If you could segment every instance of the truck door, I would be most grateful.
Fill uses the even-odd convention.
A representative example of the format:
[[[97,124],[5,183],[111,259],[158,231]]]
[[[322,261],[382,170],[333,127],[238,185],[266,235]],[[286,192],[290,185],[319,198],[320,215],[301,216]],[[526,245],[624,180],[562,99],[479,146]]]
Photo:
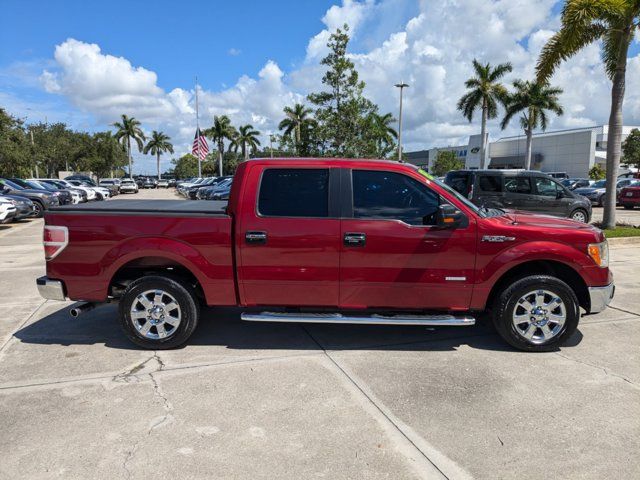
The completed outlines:
[[[469,307],[473,285],[476,248],[476,227],[474,219],[469,219],[466,225],[452,230],[436,226],[436,214],[439,204],[446,201],[417,173],[415,178],[403,173],[380,170],[354,170],[344,170],[346,178],[342,183],[346,188],[341,231],[342,245],[340,276],[340,306],[346,308],[437,309],[463,310]]]
[[[315,165],[307,168],[291,168],[273,165],[267,166],[258,164],[251,167],[245,183],[244,199],[235,235],[238,255],[238,279],[242,303],[250,305],[338,306],[339,279],[340,223],[338,207],[339,178],[337,169]]]

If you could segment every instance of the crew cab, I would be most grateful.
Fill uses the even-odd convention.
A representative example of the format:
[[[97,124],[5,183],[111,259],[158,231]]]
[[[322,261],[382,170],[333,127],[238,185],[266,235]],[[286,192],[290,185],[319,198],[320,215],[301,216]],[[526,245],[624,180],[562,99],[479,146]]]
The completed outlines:
[[[588,314],[602,311],[614,294],[613,278],[608,266],[608,245],[602,232],[595,227],[567,219],[493,208],[481,208],[422,170],[406,163],[378,160],[314,159],[254,159],[239,164],[228,202],[167,200],[116,201],[54,208],[45,215],[44,240],[47,275],[36,280],[41,295],[49,299],[82,301],[70,311],[75,316],[102,302],[119,301],[119,320],[128,338],[141,347],[160,349],[176,347],[186,342],[198,324],[201,305],[243,307],[242,320],[247,321],[452,326],[471,326],[480,312],[489,311],[499,334],[512,346],[529,352],[555,349],[577,329],[582,309]]]

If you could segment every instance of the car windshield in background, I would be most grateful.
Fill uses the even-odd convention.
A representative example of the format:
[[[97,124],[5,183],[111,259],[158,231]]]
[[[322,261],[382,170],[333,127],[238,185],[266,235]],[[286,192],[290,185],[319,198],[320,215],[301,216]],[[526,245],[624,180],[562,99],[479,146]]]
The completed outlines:
[[[592,188],[605,188],[606,186],[606,180],[602,180],[595,182],[592,186]]]
[[[477,214],[483,217],[487,217],[487,211],[480,208],[474,204],[472,202],[457,191],[438,179],[422,169],[418,169],[419,173],[429,180],[435,183],[448,192],[453,195],[462,202],[469,208]],[[500,213],[504,213],[501,211],[495,210]]]
[[[13,189],[19,190],[23,190],[24,188],[17,184],[6,179],[0,179],[0,184],[3,184]]]

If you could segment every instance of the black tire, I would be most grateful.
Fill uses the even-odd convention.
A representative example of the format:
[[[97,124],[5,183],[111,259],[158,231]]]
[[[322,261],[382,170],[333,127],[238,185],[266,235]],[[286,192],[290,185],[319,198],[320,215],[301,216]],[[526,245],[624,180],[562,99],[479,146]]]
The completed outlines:
[[[200,308],[195,291],[191,286],[177,279],[154,275],[141,277],[130,284],[125,291],[119,303],[119,319],[125,334],[134,344],[147,349],[163,350],[179,347],[187,341],[195,330],[199,319]],[[139,326],[141,321],[132,319],[131,310],[134,304],[142,293],[151,290],[161,290],[174,298],[179,307],[180,321],[173,331],[165,338],[152,339],[145,336],[136,327],[136,322]],[[150,320],[143,320],[145,323]]]
[[[577,221],[583,223],[588,223],[589,221],[589,216],[587,211],[581,208],[579,208],[571,212],[570,218],[575,221]],[[574,218],[577,214],[582,214],[584,219],[584,221],[581,220],[583,219],[578,219]]]
[[[36,213],[35,216],[37,218],[42,218],[44,215],[44,206],[41,202],[37,200],[33,200],[33,201],[35,208]]]
[[[604,206],[604,202],[605,200],[604,195],[601,195],[598,199],[598,205],[599,207],[603,207]]]
[[[536,275],[523,278],[506,286],[504,290],[498,295],[494,303],[492,311],[493,322],[497,331],[504,340],[516,349],[533,352],[543,352],[557,350],[559,346],[563,344],[565,340],[572,336],[578,326],[580,315],[579,303],[575,293],[566,283],[555,277],[543,275]],[[564,323],[550,340],[538,343],[525,339],[514,324],[513,316],[519,306],[518,301],[528,293],[537,290],[544,290],[552,293],[561,299],[564,305],[566,318]]]
[[[627,210],[631,210],[635,207],[633,205],[623,204],[623,208]]]

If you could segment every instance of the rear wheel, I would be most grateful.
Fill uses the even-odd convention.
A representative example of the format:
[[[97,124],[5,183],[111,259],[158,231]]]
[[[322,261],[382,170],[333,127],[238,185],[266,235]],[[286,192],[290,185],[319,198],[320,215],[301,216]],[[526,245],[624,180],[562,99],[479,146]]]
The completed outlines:
[[[193,288],[184,282],[171,278],[159,276],[145,276],[134,281],[127,288],[120,302],[119,311],[121,325],[127,337],[135,344],[147,349],[168,349],[178,347],[187,341],[197,326],[199,315],[199,305]]]
[[[624,206],[623,204],[623,208],[629,210],[631,210],[635,207],[632,205],[625,204]]]
[[[493,322],[498,332],[504,340],[517,349],[527,351],[550,351],[556,349],[575,332],[579,321],[579,303],[573,290],[565,283],[557,278],[543,275],[536,275],[523,278],[508,286],[497,298],[493,307]]]
[[[598,202],[597,203],[599,207],[603,207],[604,205],[605,197],[604,199],[604,194],[598,198]]]
[[[570,218],[575,221],[582,223],[587,223],[588,221],[588,215],[586,211],[581,209],[577,209],[572,213]]]

